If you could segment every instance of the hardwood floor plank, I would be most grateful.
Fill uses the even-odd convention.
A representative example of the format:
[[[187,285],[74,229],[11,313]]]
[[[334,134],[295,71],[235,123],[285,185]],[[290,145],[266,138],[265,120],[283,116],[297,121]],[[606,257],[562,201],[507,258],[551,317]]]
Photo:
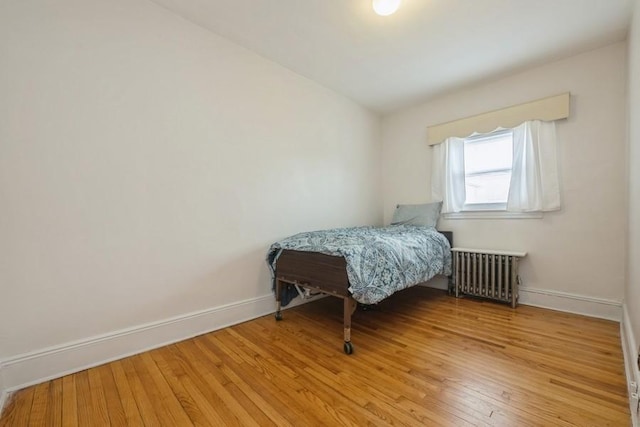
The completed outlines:
[[[131,357],[136,371],[142,382],[154,408],[160,419],[161,423],[165,425],[182,426],[186,426],[193,425],[191,421],[155,363],[148,353],[143,354]]]
[[[384,379],[380,378],[372,378],[366,395],[364,395],[356,389],[350,390],[350,384],[363,380],[356,378],[361,375],[361,369],[356,365],[363,361],[357,361],[352,372],[339,371],[336,375],[327,369],[323,371],[316,366],[307,370],[312,373],[320,370],[320,375],[314,376],[317,380],[321,381],[333,388],[334,394],[342,394],[344,398],[352,399],[358,405],[355,407],[367,407],[374,408],[377,413],[386,410],[388,419],[400,418],[402,423],[415,424],[423,419],[414,413],[414,417],[407,417],[400,415],[395,411],[396,401],[402,398],[402,394],[396,394],[390,397],[384,394],[384,390],[387,386]],[[304,354],[300,353],[300,346],[295,349],[289,346],[276,342],[279,352],[290,355],[292,360],[301,361],[307,360],[311,362],[312,358],[307,358]],[[382,409],[368,401],[372,396],[382,405],[384,409]],[[322,363],[323,360],[328,360],[329,365],[333,365],[330,359],[316,359],[315,364]],[[341,365],[344,369],[352,359],[345,359],[345,364]],[[350,375],[356,370],[354,380]],[[353,392],[343,394],[343,390],[348,390]],[[244,329],[248,328],[250,324],[244,324]],[[421,402],[420,395],[415,401]],[[313,351],[308,353],[313,357]],[[367,374],[372,375],[371,371]],[[344,375],[347,375],[346,380]],[[379,387],[382,391],[378,390]]]
[[[303,386],[286,377],[273,381],[259,374],[255,374],[244,362],[237,363],[236,360],[240,360],[229,355],[229,349],[223,350],[217,340],[207,335],[203,341],[207,351],[214,354],[224,362],[220,367],[223,373],[230,378],[236,378],[252,387],[266,399],[268,404],[278,408],[278,412],[287,419],[288,423],[295,425],[303,424],[312,425],[322,424],[323,420],[315,411],[307,411],[307,401],[303,398]]]
[[[548,382],[542,382],[540,387],[535,387],[537,392],[530,392],[527,390],[521,390],[514,385],[514,389],[508,394],[509,399],[504,399],[504,385],[511,381],[512,377],[504,377],[505,369],[514,371],[514,379],[519,376],[519,367],[502,366],[497,370],[492,367],[483,367],[483,365],[477,363],[478,357],[474,355],[468,360],[461,362],[452,361],[457,365],[453,368],[458,371],[467,369],[466,378],[477,378],[475,382],[463,384],[465,388],[472,389],[480,384],[481,390],[490,390],[489,385],[496,383],[495,390],[488,392],[484,397],[495,399],[494,402],[505,404],[510,404],[521,395],[524,393],[523,400],[528,400],[530,406],[537,403],[541,398],[544,399],[544,388]],[[550,404],[548,401],[544,401],[546,406]],[[425,359],[425,363],[428,363],[430,359]],[[399,355],[402,357],[407,355]]]
[[[106,410],[108,414],[111,425],[120,426],[126,425],[127,421],[123,406],[122,400],[118,391],[112,371],[109,365],[102,365],[89,371],[94,373],[100,379],[102,386],[104,400],[106,404]]]
[[[45,419],[47,412],[47,408],[49,404],[49,397],[50,381],[45,382],[35,386],[34,395],[30,413],[29,424],[35,426],[45,426]]]
[[[62,425],[63,380],[59,378],[50,382],[49,393],[48,398],[49,402],[44,420],[47,427],[58,427]]]
[[[390,421],[394,424],[416,423],[416,420],[396,411],[394,407],[395,400],[386,396],[374,389],[369,389],[367,394],[363,394],[361,390],[352,386],[352,381],[346,381],[336,373],[324,366],[318,364],[328,359],[318,359],[314,358],[313,352],[306,353],[303,347],[299,346],[295,348],[276,340],[271,340],[274,344],[272,348],[278,354],[286,357],[313,379],[323,383],[331,388],[332,392],[354,402],[357,408],[364,408],[376,417],[368,420],[375,425],[378,419]],[[369,406],[371,397],[383,400],[380,404],[382,408],[376,407],[371,411]],[[244,327],[244,334],[248,337],[252,337],[253,332],[247,329],[253,324],[246,323]],[[328,365],[334,369],[336,365],[329,361]],[[259,336],[259,330],[255,336]]]
[[[62,423],[64,427],[71,427],[79,425],[78,424],[77,397],[76,382],[76,375],[68,375],[62,378],[63,397],[62,408]]]
[[[267,402],[263,396],[249,383],[246,382],[232,371],[227,369],[226,374],[230,380],[246,397],[250,401],[264,413],[272,423],[278,426],[291,426],[296,425],[289,422],[289,420],[282,415],[282,411],[286,411],[286,405],[279,406],[279,401],[276,401],[274,406],[273,401]],[[209,352],[205,345],[200,340],[194,342],[196,348],[200,351],[203,356],[203,360],[209,359],[210,361],[219,360],[216,356]],[[222,363],[221,360],[219,366],[221,370]]]
[[[94,418],[94,414],[97,410],[97,408],[92,407],[91,388],[89,381],[89,378],[87,370],[74,374],[75,378],[76,391],[77,419],[78,425],[82,426],[87,425],[108,425],[108,420],[100,420],[99,416]]]
[[[481,358],[474,355],[473,359],[477,360],[481,360]],[[481,366],[477,366],[479,367],[476,367],[476,369],[481,369]],[[624,392],[624,389],[623,390]]]
[[[107,408],[107,403],[101,377],[99,372],[99,368],[88,369],[87,373],[89,380],[90,390],[91,396],[92,422],[98,425],[111,425],[110,414]]]
[[[361,420],[366,419],[370,424],[375,425],[380,424],[381,420],[377,419],[362,407],[367,402],[363,399],[358,399],[358,395],[350,395],[343,392],[343,388],[335,382],[329,381],[323,381],[319,379],[308,370],[308,366],[305,366],[304,360],[296,357],[288,360],[297,362],[290,365],[287,369],[297,381],[307,388],[312,390],[321,397],[323,402],[327,402],[330,405],[322,410],[330,415],[327,415],[342,424],[362,424]],[[278,357],[275,353],[271,356],[266,351],[261,351],[264,355],[264,365],[272,365],[271,370],[275,371],[277,365],[286,366],[287,361]],[[244,327],[243,332],[247,338],[251,336]],[[346,411],[346,405],[356,409],[351,411]],[[353,405],[347,401],[353,401],[357,400],[356,405]],[[357,417],[353,418],[349,412],[353,412]],[[311,400],[315,400],[315,396],[308,396]],[[318,403],[317,406],[324,406]]]
[[[0,426],[51,425],[121,425],[144,426],[166,425],[261,426],[333,425],[558,426],[628,426],[630,422],[619,323],[521,305],[515,311],[508,306],[469,298],[456,299],[436,290],[416,287],[395,295],[368,311],[356,311],[353,316],[352,338],[356,351],[349,357],[342,352],[343,301],[329,297],[284,312],[281,323],[267,316],[19,391],[8,404],[0,419]]]
[[[206,385],[211,388],[214,393],[219,397],[226,413],[233,414],[240,425],[246,426],[259,427],[260,425],[238,401],[232,396],[226,387],[232,382],[228,381],[221,382],[216,379],[221,377],[217,377],[210,375],[206,365],[202,361],[202,357],[198,354],[199,352],[192,341],[186,341],[175,347],[181,351],[184,355],[186,360],[192,362],[187,365],[189,369],[193,368],[197,372],[205,372],[203,378],[206,382]]]
[[[119,361],[111,363],[108,365],[111,371],[118,394],[124,415],[125,421],[124,425],[131,426],[144,426],[133,392],[129,385],[125,371],[122,365]]]
[[[194,425],[224,425],[225,421],[216,410],[210,400],[199,390],[190,376],[186,374],[167,348],[164,348],[154,352],[152,356],[164,374],[186,412],[192,421]]]
[[[144,385],[141,380],[140,375],[136,370],[132,361],[132,358],[126,358],[116,363],[121,364],[127,379],[132,395],[134,398],[142,421],[145,426],[154,426],[163,425],[158,418],[163,416],[163,414],[157,414]]]

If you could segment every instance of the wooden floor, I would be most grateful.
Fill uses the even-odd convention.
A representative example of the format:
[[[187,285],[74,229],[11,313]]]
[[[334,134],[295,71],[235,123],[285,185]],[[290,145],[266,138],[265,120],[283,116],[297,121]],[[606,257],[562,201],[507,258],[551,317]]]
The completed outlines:
[[[272,315],[25,389],[15,393],[0,419],[0,426],[76,425],[265,426],[374,425],[629,426],[630,422],[618,323],[523,306],[514,311],[505,305],[450,297],[441,291],[413,287],[385,301],[374,311],[356,311],[352,336],[355,352],[349,357],[342,352],[342,300],[327,298],[284,312],[284,321],[276,322]]]

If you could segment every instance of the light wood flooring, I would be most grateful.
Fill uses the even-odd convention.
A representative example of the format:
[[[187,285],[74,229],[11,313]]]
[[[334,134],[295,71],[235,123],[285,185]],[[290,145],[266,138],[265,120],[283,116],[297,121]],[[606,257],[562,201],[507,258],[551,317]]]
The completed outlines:
[[[327,298],[284,312],[284,320],[277,323],[271,315],[15,392],[0,420],[0,426],[78,425],[83,426],[120,425],[311,426],[353,425],[502,426],[629,426],[630,422],[618,323],[524,306],[513,310],[506,305],[470,299],[455,299],[440,291],[417,287],[392,296],[373,311],[358,311],[354,314],[352,338],[356,351],[349,357],[342,352],[342,299]]]

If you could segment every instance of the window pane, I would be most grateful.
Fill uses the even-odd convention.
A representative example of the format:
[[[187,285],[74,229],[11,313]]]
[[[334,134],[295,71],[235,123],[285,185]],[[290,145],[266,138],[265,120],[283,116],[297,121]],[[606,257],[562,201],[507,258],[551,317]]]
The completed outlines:
[[[495,134],[468,138],[465,142],[464,149],[466,204],[477,204],[506,203],[510,184],[513,152],[511,132],[499,132]]]
[[[465,157],[465,173],[470,174],[487,171],[511,169],[512,165],[512,133],[505,133],[492,137],[479,139],[477,140],[472,139],[465,141],[464,153]]]
[[[511,176],[511,171],[505,172],[489,173],[469,176],[465,178],[466,200],[466,204],[483,203],[506,203],[508,195],[509,187]]]

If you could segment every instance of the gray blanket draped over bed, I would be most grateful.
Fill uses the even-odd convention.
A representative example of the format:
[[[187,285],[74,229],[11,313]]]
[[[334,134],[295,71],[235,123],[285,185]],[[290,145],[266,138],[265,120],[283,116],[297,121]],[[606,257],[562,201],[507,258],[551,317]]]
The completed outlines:
[[[350,286],[349,290],[356,301],[365,304],[376,304],[395,292],[428,280],[438,274],[451,275],[451,254],[448,239],[432,227],[409,225],[395,225],[386,227],[363,227],[335,229],[300,233],[277,242],[270,246],[267,259],[274,281],[278,256],[284,249],[300,251],[317,252],[328,255],[345,257],[347,267],[347,274]],[[294,295],[283,295],[283,305],[287,304]]]

